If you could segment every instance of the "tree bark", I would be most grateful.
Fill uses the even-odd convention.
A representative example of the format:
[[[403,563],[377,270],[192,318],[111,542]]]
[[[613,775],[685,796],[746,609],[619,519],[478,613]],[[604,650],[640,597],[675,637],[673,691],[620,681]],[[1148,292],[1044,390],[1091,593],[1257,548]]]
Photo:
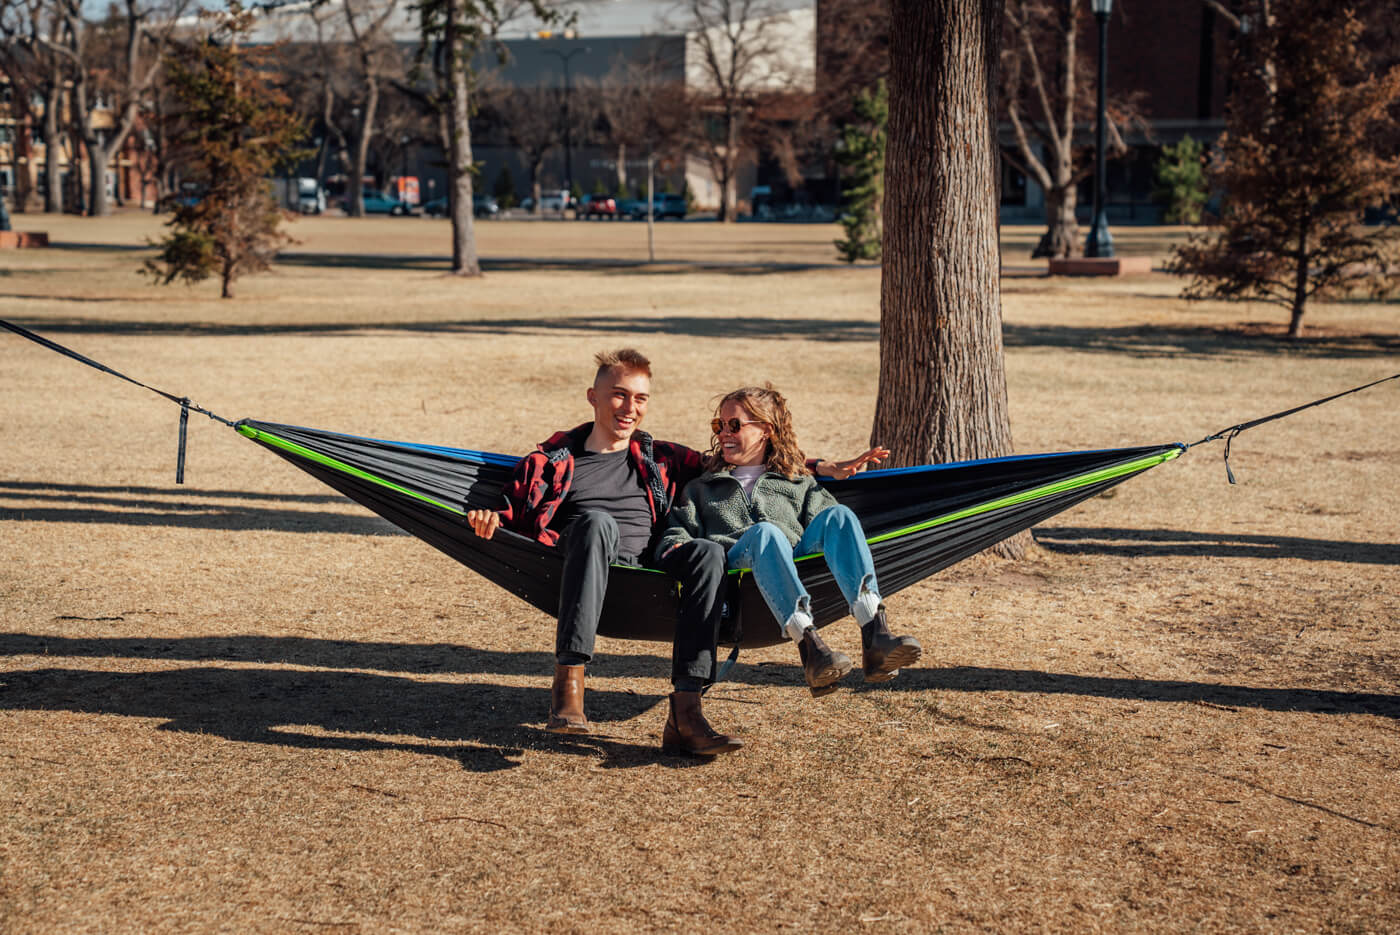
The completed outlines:
[[[994,109],[1002,7],[1000,0],[892,0],[888,132],[881,296],[881,354],[879,392],[871,442],[890,446],[892,467],[1006,455],[1012,452],[1002,338],[999,275],[997,142]],[[997,551],[1012,558],[1023,555],[1027,536],[1004,541]]]
[[[373,75],[369,74],[366,80],[366,95],[362,117],[359,127],[348,190],[348,214],[353,217],[364,217],[363,194],[363,181],[366,169],[369,145],[374,132],[374,123],[378,101],[378,81]]]
[[[46,188],[45,197],[45,212],[53,214],[63,213],[63,195],[61,183],[59,132],[59,115],[62,102],[63,86],[59,68],[55,64],[50,81],[46,88],[44,122]]]
[[[1074,256],[1078,245],[1078,228],[1075,214],[1077,202],[1077,189],[1073,180],[1057,179],[1051,186],[1045,189],[1045,213],[1047,228],[1032,253],[1032,258],[1050,257],[1054,258]]]
[[[463,0],[448,0],[445,35],[447,76],[450,96],[448,110],[450,139],[448,172],[449,202],[452,220],[452,275],[477,278],[481,273],[475,240],[473,206],[472,148],[471,144],[469,86],[467,71],[469,64],[460,35],[463,25]]]

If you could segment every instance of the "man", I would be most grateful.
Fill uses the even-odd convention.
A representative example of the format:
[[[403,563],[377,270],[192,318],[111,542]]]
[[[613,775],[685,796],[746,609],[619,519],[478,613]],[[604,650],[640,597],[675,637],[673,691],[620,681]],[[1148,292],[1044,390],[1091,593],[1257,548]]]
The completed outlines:
[[[468,511],[467,520],[477,535],[490,539],[501,526],[565,551],[556,636],[556,664],[546,731],[584,734],[591,730],[583,709],[585,666],[591,661],[611,564],[641,564],[653,534],[684,484],[701,473],[703,456],[688,447],[658,440],[639,430],[650,400],[650,363],[639,351],[626,349],[596,354],[597,371],[585,396],[594,412],[594,421],[554,434],[520,462],[504,491],[504,509]],[[662,745],[666,752],[711,756],[741,748],[742,740],[714,731],[701,712],[701,691],[712,678],[722,607],[726,552],[718,543],[700,539],[673,550],[662,561],[662,569],[680,581],[682,589],[673,653],[672,692]],[[846,463],[816,462],[816,467],[829,476],[845,477],[883,456],[879,448]]]

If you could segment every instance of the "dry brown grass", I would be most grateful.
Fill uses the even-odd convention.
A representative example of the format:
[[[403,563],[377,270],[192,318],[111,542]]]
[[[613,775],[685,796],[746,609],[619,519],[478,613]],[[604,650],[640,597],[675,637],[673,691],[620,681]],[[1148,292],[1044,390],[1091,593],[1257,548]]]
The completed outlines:
[[[617,931],[1145,931],[1392,932],[1400,928],[1400,676],[1396,566],[1400,561],[1400,442],[1395,383],[1246,433],[1234,446],[1239,486],[1226,485],[1218,446],[1197,450],[1037,529],[1040,545],[1024,563],[972,560],[891,599],[893,619],[925,643],[925,662],[889,685],[810,699],[787,646],[750,654],[706,708],[750,746],[709,765],[660,758],[668,647],[607,642],[589,683],[597,736],[563,740],[542,733],[553,622],[207,419],[191,423],[189,484],[173,486],[176,410],[165,401],[12,337],[0,337],[0,929],[6,932]],[[641,225],[493,223],[479,228],[490,275],[476,283],[444,278],[445,225],[429,221],[301,221],[297,254],[222,303],[212,287],[153,289],[134,274],[151,220],[128,215],[108,220],[41,219],[60,246],[0,255],[1,313],[152,384],[188,395],[214,411],[375,435],[520,452],[551,430],[583,419],[589,353],[624,341],[644,347],[659,368],[650,429],[695,444],[713,395],[744,380],[772,378],[790,392],[808,450],[849,453],[866,443],[877,376],[878,270],[830,264],[833,228],[662,224],[657,269],[619,263],[645,254]],[[1182,440],[1400,370],[1396,305],[1336,304],[1312,312],[1320,336],[1296,348],[1277,341],[1279,314],[1265,308],[1181,303],[1171,280],[1156,275],[1115,282],[1004,280],[1013,433],[1022,452]],[[1177,231],[1118,229],[1121,249],[1158,254]],[[1025,273],[1030,229],[1008,229],[1008,263]],[[852,625],[828,630],[838,647],[857,645]]]

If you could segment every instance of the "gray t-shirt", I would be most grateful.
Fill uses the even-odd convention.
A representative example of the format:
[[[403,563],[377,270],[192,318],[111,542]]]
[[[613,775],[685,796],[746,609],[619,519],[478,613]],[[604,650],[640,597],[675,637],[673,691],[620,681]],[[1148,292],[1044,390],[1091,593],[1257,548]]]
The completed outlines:
[[[619,556],[635,559],[644,555],[652,534],[652,516],[643,483],[628,448],[616,452],[602,453],[576,450],[574,454],[574,470],[572,483],[551,526],[563,530],[582,510],[596,510],[610,514],[619,526]]]

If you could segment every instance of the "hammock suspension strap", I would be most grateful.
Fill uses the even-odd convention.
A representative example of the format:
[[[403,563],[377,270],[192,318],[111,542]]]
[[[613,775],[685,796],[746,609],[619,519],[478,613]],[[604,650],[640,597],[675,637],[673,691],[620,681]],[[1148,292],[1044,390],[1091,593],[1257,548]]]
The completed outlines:
[[[1369,388],[1391,380],[1400,379],[1399,373],[1279,412],[1229,427],[1185,446],[1189,448],[1221,439],[1225,440],[1224,460],[1229,484],[1236,484],[1236,479],[1230,467],[1229,460],[1231,443],[1240,433],[1262,424],[1273,421]]]
[[[69,348],[4,319],[0,319],[0,326],[18,335],[102,372],[109,374],[148,390],[181,406],[177,460],[176,484],[183,484],[187,439],[188,413],[192,410],[233,428],[235,423],[191,402],[188,397],[179,397],[143,383],[74,351]]]

